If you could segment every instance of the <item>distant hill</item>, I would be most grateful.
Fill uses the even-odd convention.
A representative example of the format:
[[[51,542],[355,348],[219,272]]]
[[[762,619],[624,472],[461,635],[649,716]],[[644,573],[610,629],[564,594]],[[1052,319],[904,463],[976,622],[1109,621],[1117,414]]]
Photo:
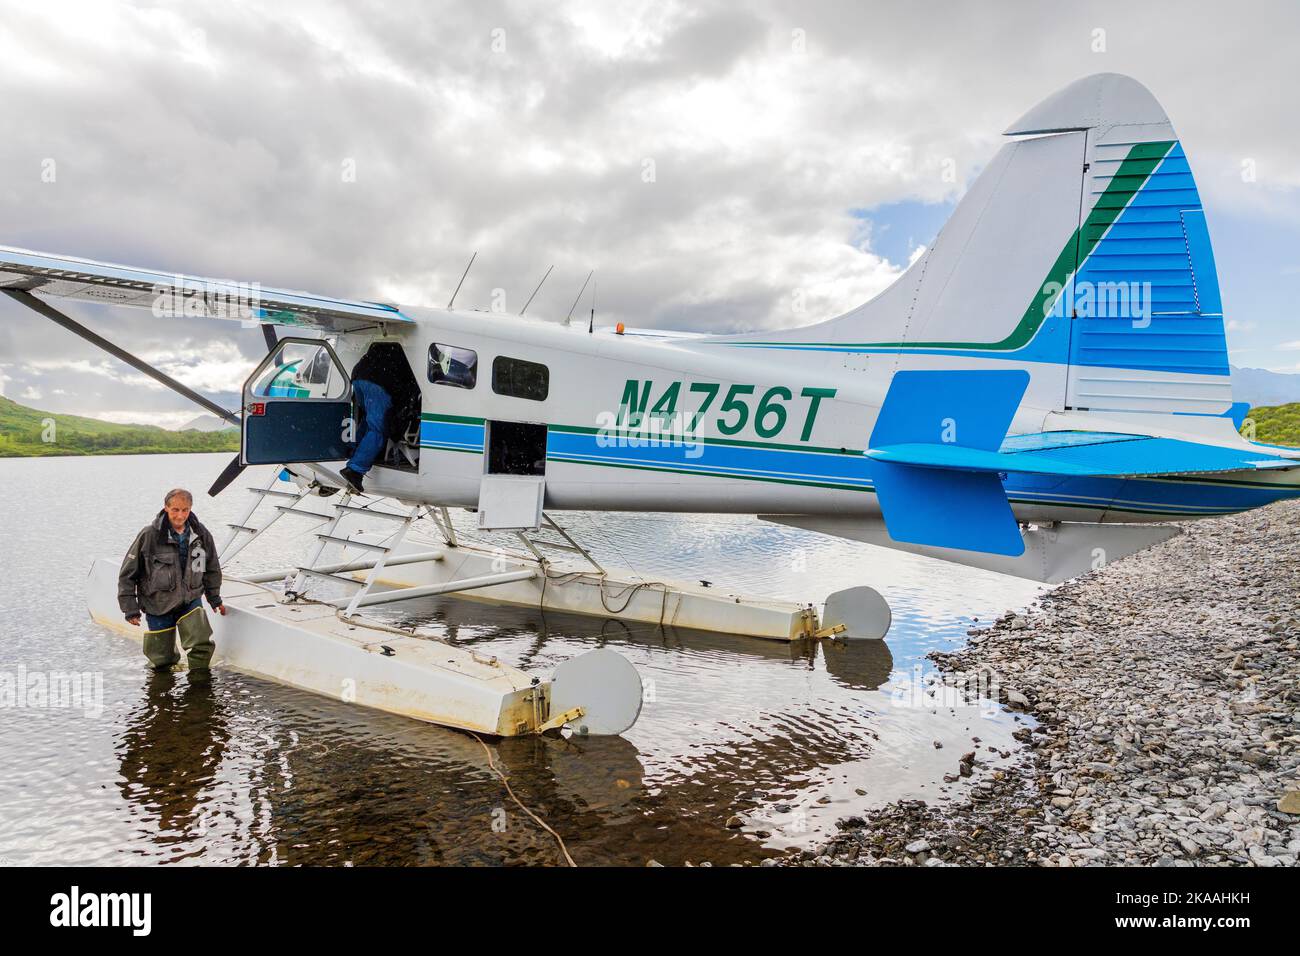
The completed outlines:
[[[1261,369],[1233,367],[1230,368],[1234,401],[1247,402],[1253,407],[1262,406],[1278,406],[1300,401],[1300,374],[1279,373]]]
[[[237,427],[213,415],[201,415],[175,430],[180,431],[188,431],[193,430],[203,432],[237,431]]]
[[[1255,426],[1254,440],[1268,444],[1292,446],[1300,447],[1300,402],[1277,406],[1252,408],[1247,416]]]
[[[110,454],[147,454],[238,451],[240,435],[233,429],[213,432],[197,431],[176,432],[149,425],[118,424],[85,417],[52,413],[29,408],[0,395],[0,457],[19,457]]]

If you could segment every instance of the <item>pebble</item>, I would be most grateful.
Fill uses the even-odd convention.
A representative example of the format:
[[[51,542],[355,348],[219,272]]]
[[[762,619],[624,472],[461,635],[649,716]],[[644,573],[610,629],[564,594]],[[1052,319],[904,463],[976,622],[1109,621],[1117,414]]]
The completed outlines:
[[[1294,866],[1300,855],[1300,526],[1300,501],[1289,501],[1237,515],[1183,524],[1177,537],[1054,588],[1025,612],[1004,615],[957,651],[930,653],[937,667],[954,684],[991,671],[1001,700],[1037,723],[1014,732],[1020,747],[996,776],[971,752],[959,759],[951,803],[899,800],[852,819],[829,844],[791,857],[807,865],[1215,865]]]

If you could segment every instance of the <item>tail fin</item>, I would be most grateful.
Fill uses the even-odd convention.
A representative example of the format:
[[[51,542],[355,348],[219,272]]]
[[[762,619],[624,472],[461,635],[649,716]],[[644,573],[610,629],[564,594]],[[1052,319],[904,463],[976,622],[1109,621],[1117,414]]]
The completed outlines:
[[[894,368],[972,368],[991,360],[1014,363],[1032,372],[1026,404],[1050,410],[1073,408],[1224,414],[1231,403],[1222,309],[1205,218],[1187,160],[1163,109],[1140,83],[1119,74],[1097,74],[1070,84],[1028,112],[1005,132],[1010,138],[964,196],[930,248],[887,291],[851,312],[818,325],[776,333],[715,338],[742,347],[891,354]]]

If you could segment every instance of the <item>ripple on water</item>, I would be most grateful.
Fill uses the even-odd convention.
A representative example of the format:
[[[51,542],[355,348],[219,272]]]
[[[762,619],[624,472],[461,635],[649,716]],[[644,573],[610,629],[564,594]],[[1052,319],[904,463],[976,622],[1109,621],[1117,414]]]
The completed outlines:
[[[0,613],[0,672],[74,670],[102,674],[103,708],[96,716],[67,708],[13,708],[0,717],[0,855],[17,863],[551,864],[561,862],[555,843],[514,805],[488,761],[488,754],[523,802],[560,832],[578,863],[611,864],[751,861],[830,832],[837,818],[898,797],[937,796],[973,736],[1009,745],[1012,718],[901,706],[889,687],[910,681],[927,652],[959,645],[970,620],[1028,604],[1039,588],[994,574],[928,564],[916,558],[736,516],[572,515],[565,522],[606,564],[630,567],[643,576],[699,579],[750,593],[816,602],[838,588],[869,582],[894,606],[894,626],[887,642],[784,643],[498,607],[461,599],[430,599],[385,612],[389,620],[416,625],[544,675],[573,655],[605,645],[629,657],[649,688],[640,722],[623,738],[501,740],[484,744],[473,736],[353,707],[236,673],[218,670],[207,686],[147,675],[138,646],[87,621],[80,591],[91,556],[118,555],[154,512],[160,490],[179,484],[204,488],[224,463],[222,455],[0,461],[0,539],[42,544],[8,551]],[[249,556],[249,567],[279,567],[307,553],[310,530],[297,525],[268,533],[270,548]],[[212,527],[233,519],[246,502],[236,488],[214,501],[198,495],[195,511]],[[93,515],[67,502],[94,502]]]

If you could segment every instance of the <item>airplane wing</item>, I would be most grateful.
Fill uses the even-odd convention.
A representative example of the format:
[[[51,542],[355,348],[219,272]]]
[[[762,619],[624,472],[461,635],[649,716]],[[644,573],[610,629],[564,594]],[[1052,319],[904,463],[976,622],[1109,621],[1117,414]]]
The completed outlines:
[[[413,321],[392,305],[327,297],[300,291],[264,288],[258,284],[184,275],[0,246],[0,289],[149,309],[161,316],[181,315],[239,320],[321,330],[327,332],[345,332]]]

